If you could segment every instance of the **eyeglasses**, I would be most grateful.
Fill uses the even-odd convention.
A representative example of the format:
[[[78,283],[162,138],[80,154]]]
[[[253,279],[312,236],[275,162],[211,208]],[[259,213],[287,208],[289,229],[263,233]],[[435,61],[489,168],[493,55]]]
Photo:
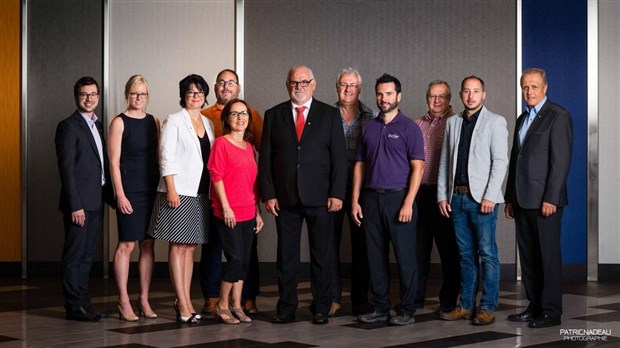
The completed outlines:
[[[249,115],[248,111],[242,111],[240,112],[232,111],[228,113],[231,118],[242,117],[248,117]]]
[[[186,95],[190,97],[198,97],[200,98],[205,96],[205,92],[203,91],[191,91],[191,90],[187,92]]]
[[[287,80],[286,82],[289,87],[297,87],[298,85],[302,87],[308,87],[309,85],[313,80],[314,79],[309,79],[311,80],[295,81]]]
[[[79,99],[87,99],[89,96],[92,99],[97,99],[99,95],[99,93],[95,92],[91,93],[81,93],[77,95],[81,98]]]
[[[430,95],[426,97],[430,100],[437,99],[447,99],[447,95]]]
[[[131,98],[137,99],[139,98],[144,99],[148,97],[150,95],[147,93],[138,93],[133,92],[129,93]]]
[[[355,89],[359,87],[360,87],[360,85],[355,83],[348,84],[343,82],[338,82],[340,83],[336,83],[336,86],[343,89],[352,88],[350,89]]]
[[[232,80],[219,80],[218,82],[217,80],[217,85],[220,87],[226,86],[229,87],[233,87],[237,85],[238,83],[238,81]]]

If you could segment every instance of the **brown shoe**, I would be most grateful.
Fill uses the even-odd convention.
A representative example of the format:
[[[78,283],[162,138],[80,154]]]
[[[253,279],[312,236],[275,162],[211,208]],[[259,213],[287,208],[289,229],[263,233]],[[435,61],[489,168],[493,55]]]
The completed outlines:
[[[212,314],[216,313],[217,309],[216,305],[219,301],[219,298],[207,298],[201,310],[202,315],[203,314]]]
[[[243,311],[248,314],[256,314],[257,312],[257,310],[256,301],[247,299],[242,302]]]
[[[478,312],[472,322],[475,325],[488,325],[494,322],[495,320],[495,316],[494,312],[484,309],[483,309],[479,311]]]
[[[340,304],[336,302],[332,302],[330,309],[328,313],[328,317],[332,317],[336,315],[336,313],[340,310],[341,306]]]
[[[447,312],[441,312],[440,314],[440,318],[444,320],[452,321],[464,319],[466,320],[471,318],[472,317],[472,313],[468,310],[461,307],[462,306],[457,306],[453,311]]]

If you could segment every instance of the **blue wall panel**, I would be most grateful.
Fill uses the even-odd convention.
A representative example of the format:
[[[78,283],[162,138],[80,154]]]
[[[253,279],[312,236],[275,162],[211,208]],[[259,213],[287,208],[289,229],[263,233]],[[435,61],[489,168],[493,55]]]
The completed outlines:
[[[572,165],[568,180],[569,205],[564,209],[562,236],[562,254],[564,264],[586,264],[587,199],[587,0],[524,0],[522,4],[523,23],[523,70],[532,67],[541,67],[547,72],[549,83],[547,95],[550,99],[566,108],[572,114],[574,127]]]

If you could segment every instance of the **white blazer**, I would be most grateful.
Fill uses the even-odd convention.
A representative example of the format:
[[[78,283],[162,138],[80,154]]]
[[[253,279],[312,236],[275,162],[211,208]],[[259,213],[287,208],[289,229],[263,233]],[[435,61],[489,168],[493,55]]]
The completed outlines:
[[[158,192],[167,192],[167,188],[163,177],[173,175],[175,186],[177,194],[196,197],[203,169],[206,165],[203,161],[199,140],[197,136],[188,113],[184,108],[180,111],[170,115],[163,121],[160,142],[160,171],[162,177],[159,183]],[[201,115],[202,120],[208,137],[211,144],[213,144],[214,134],[212,122],[205,117]]]
[[[468,170],[469,186],[472,196],[476,202],[481,203],[484,198],[495,203],[503,203],[504,199],[501,189],[508,166],[508,150],[507,141],[508,137],[507,124],[504,117],[491,112],[483,106],[473,131],[468,158]],[[438,179],[437,201],[447,200],[450,204],[453,195],[460,137],[463,120],[463,114],[458,114],[448,119],[442,146]]]

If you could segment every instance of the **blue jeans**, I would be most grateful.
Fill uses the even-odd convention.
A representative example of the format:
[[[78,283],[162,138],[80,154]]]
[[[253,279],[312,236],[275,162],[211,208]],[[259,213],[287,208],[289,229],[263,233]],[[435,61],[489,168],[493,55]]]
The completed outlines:
[[[482,274],[482,295],[480,301],[480,308],[495,312],[497,308],[499,296],[499,261],[495,235],[498,210],[497,203],[492,213],[480,214],[480,204],[468,195],[455,194],[451,201],[452,215],[460,257],[461,273],[461,307],[471,311],[475,310],[477,291],[478,293],[479,263]]]

